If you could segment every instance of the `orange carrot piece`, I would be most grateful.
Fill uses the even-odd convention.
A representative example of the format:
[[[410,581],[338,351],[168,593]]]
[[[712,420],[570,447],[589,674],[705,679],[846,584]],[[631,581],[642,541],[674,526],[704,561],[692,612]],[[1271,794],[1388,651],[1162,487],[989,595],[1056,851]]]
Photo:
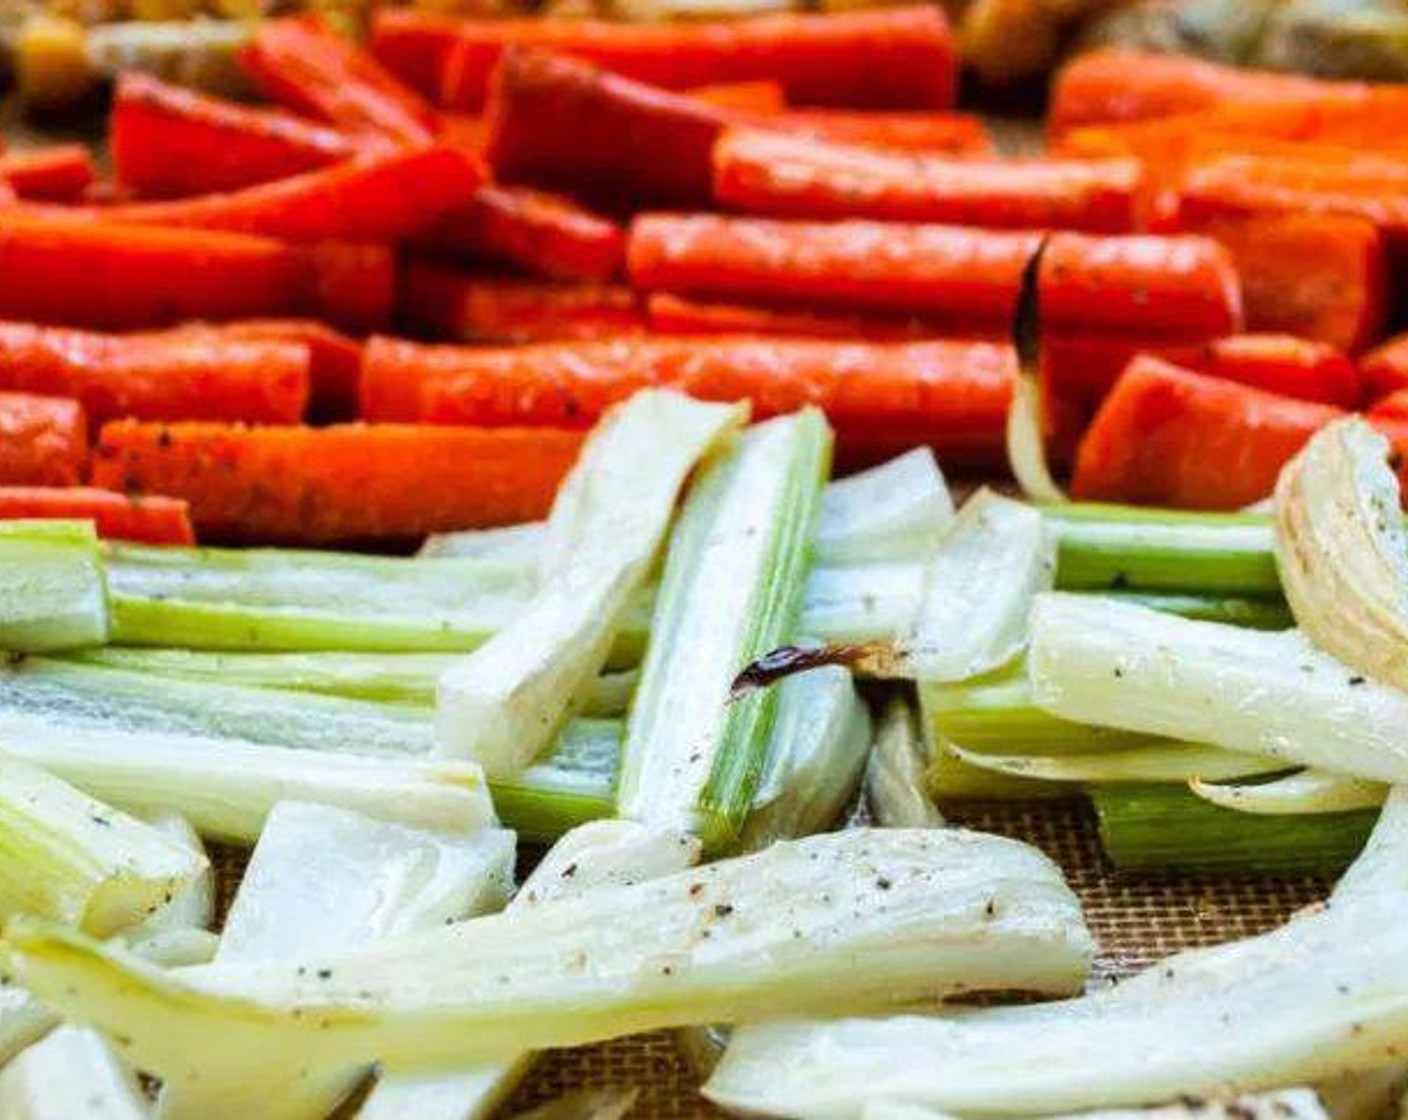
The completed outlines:
[[[953,155],[992,156],[996,150],[980,117],[968,113],[911,111],[875,112],[828,109],[787,110],[751,120],[756,127],[815,137],[837,143]]]
[[[1297,400],[1180,368],[1148,356],[1131,362],[1080,441],[1071,491],[1078,499],[1137,503],[1212,510],[1237,509],[1271,495],[1281,468],[1320,427],[1344,413],[1333,406]]]
[[[295,175],[345,161],[366,150],[367,142],[279,110],[249,107],[173,85],[139,72],[125,72],[117,80],[110,121],[110,141],[115,178],[143,198],[169,198],[235,190]]]
[[[382,68],[429,103],[439,101],[449,58],[455,47],[460,20],[456,16],[431,14],[418,8],[380,6],[373,9],[368,49]]]
[[[1207,356],[1207,339],[1162,338],[1110,332],[1066,332],[1049,330],[1042,333],[1039,363],[1043,382],[1050,397],[1079,408],[1089,415],[1098,409],[1131,361],[1142,354],[1190,368],[1200,368]]]
[[[438,127],[434,111],[423,99],[366,53],[315,15],[270,20],[260,26],[251,43],[241,51],[240,60],[269,98],[356,135],[372,135],[403,144],[423,144],[431,138]]]
[[[79,483],[88,464],[87,426],[81,405],[73,399],[0,391],[0,485],[71,486]]]
[[[733,336],[624,338],[600,342],[548,343],[516,348],[436,347],[383,338],[370,339],[363,356],[363,416],[369,419],[414,419],[451,424],[590,425],[612,404],[647,386],[667,386],[708,400],[751,400],[756,414],[768,417],[814,403],[828,413],[847,461],[868,460],[920,444],[933,445],[946,461],[993,466],[1003,461],[1005,415],[1014,377],[1014,358],[1005,344],[951,340],[895,344]]]
[[[99,537],[158,545],[194,545],[195,537],[186,501],[159,496],[134,495],[90,487],[9,486],[0,486],[0,520],[29,519],[93,520]]]
[[[643,321],[632,292],[626,287],[589,284],[566,285],[503,277],[466,274],[421,263],[411,263],[403,274],[401,300],[403,317],[410,326],[432,337],[455,341],[510,343],[563,339],[595,339],[642,331]]]
[[[660,24],[524,19],[423,22],[414,52],[429,65],[442,67],[440,101],[448,108],[474,110],[484,103],[492,71],[505,47],[518,45],[576,56],[624,76],[665,88],[684,89],[723,82],[766,80],[779,82],[791,103],[890,109],[948,107],[954,101],[958,61],[951,31],[940,9],[925,5],[832,14],[782,14],[719,22]],[[409,17],[396,19],[402,45],[389,48],[386,17],[379,16],[373,47],[385,57],[396,53],[404,64]],[[447,33],[450,42],[428,46],[427,40]]]
[[[288,423],[302,419],[309,395],[309,350],[303,345],[285,342],[252,342],[224,338],[212,331],[114,335],[12,322],[0,322],[0,389],[73,398],[80,402],[93,425],[121,417],[168,420],[195,419]]]
[[[1359,370],[1363,388],[1363,404],[1373,405],[1382,399],[1401,390],[1408,389],[1408,334],[1399,334],[1360,357]]]
[[[692,88],[686,91],[692,97],[716,107],[737,112],[770,115],[783,112],[788,107],[784,89],[779,82],[772,80],[757,80],[705,85]]]
[[[524,187],[487,184],[479,188],[468,202],[443,215],[414,245],[428,255],[459,261],[506,266],[539,276],[565,280],[610,281],[624,272],[626,234],[616,222],[583,207],[572,199]]]
[[[194,239],[189,231],[42,216],[11,210],[0,212],[0,318],[119,331],[166,325],[195,319],[222,320],[317,313],[354,330],[373,329],[386,321],[394,294],[394,260],[386,247],[330,241],[303,248],[268,238],[210,231]]]
[[[921,318],[966,333],[1005,328],[1013,313],[1022,272],[1043,235],[1031,232],[997,232],[969,227],[868,222],[808,223],[708,215],[644,215],[632,224],[627,261],[633,285],[642,290],[733,301]],[[1240,329],[1240,298],[1236,274],[1226,250],[1208,238],[1105,237],[1063,233],[1051,236],[1041,280],[1042,319],[1049,328],[1068,331],[1108,330],[1183,337],[1207,337]]]
[[[1385,238],[1373,223],[1362,218],[1296,213],[1195,218],[1186,214],[1180,225],[1187,231],[1214,237],[1229,250],[1241,278],[1247,326],[1252,331],[1287,333],[1319,341],[1353,353],[1381,337],[1388,314],[1388,262]]]
[[[105,425],[94,453],[93,482],[110,488],[166,494],[189,501],[192,519],[202,539],[233,542],[320,545],[410,541],[429,533],[516,523],[544,516],[562,478],[574,462],[582,440],[581,432],[553,429],[428,427],[415,425],[343,425],[324,428],[243,426],[205,423],[159,424],[122,421]]]
[[[921,320],[819,313],[809,311],[692,300],[665,293],[655,293],[647,296],[646,319],[651,332],[674,335],[748,334],[877,341],[898,341],[944,336],[945,330],[941,324],[926,324]]]
[[[1375,401],[1365,414],[1372,423],[1379,424],[1384,421],[1390,421],[1396,424],[1408,424],[1408,389],[1400,388]]]
[[[885,150],[785,135],[758,129],[730,129],[714,148],[714,189],[716,201],[728,207],[786,217],[860,217],[896,221],[948,222],[987,226],[1068,228],[1099,232],[1123,232],[1137,227],[1144,175],[1137,161],[983,160]]]
[[[1282,334],[1250,333],[1216,339],[1209,343],[1203,369],[1211,375],[1289,397],[1351,409],[1358,407],[1361,391],[1357,368],[1344,352],[1325,343]]]
[[[167,201],[130,203],[83,210],[82,215],[125,224],[210,229],[277,237],[293,241],[312,241],[335,238],[395,241],[425,230],[436,218],[472,196],[482,177],[477,161],[465,153],[451,147],[427,147],[416,149],[393,149],[349,162],[234,191]]]
[[[95,169],[89,149],[81,144],[65,144],[49,147],[9,152],[0,157],[0,176],[11,186],[18,197],[28,200],[68,202],[80,199],[95,179]]]

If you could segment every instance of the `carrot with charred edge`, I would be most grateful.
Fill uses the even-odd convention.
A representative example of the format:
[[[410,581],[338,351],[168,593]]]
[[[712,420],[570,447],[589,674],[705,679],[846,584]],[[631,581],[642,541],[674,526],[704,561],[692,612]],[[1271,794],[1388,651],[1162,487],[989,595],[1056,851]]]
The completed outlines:
[[[125,72],[117,80],[110,121],[110,144],[116,180],[142,197],[165,198],[228,191],[280,179],[347,160],[366,150],[368,140],[355,140],[345,134],[282,111],[245,106],[170,84],[140,72]]]
[[[335,238],[393,242],[425,230],[439,216],[470,197],[481,181],[479,164],[466,153],[446,146],[414,149],[394,149],[353,161],[234,191],[182,199],[91,208],[82,212],[84,216],[125,224],[210,229],[277,237],[292,241],[312,241]]]
[[[997,232],[969,227],[868,222],[810,223],[708,215],[644,215],[632,224],[627,261],[633,285],[645,291],[777,305],[920,318],[962,333],[1001,331],[1012,317],[1023,268],[1043,235],[1029,232]],[[1065,233],[1053,235],[1040,280],[1044,327],[1064,331],[1145,331],[1149,336],[1206,337],[1238,330],[1241,320],[1238,280],[1230,258],[1221,246],[1207,238],[1104,237]]]
[[[309,349],[290,342],[252,342],[223,337],[214,332],[175,331],[156,334],[113,335],[0,321],[0,389],[78,399],[92,424],[128,416],[143,419],[210,419],[291,423],[303,418],[309,395]]]
[[[1320,427],[1345,413],[1332,406],[1297,400],[1183,369],[1147,356],[1133,360],[1102,406],[1079,445],[1072,486],[1075,498],[1200,509],[1237,509],[1270,495],[1282,467]]]
[[[68,202],[80,199],[96,177],[91,153],[86,146],[79,144],[65,144],[49,147],[7,153],[0,157],[0,176],[11,186],[18,197],[28,200]]]
[[[87,428],[82,406],[73,399],[13,392],[0,392],[0,485],[49,486],[71,486],[81,482],[88,459]]]
[[[653,333],[674,335],[746,334],[882,341],[902,341],[928,337],[940,337],[946,333],[942,325],[925,323],[917,319],[831,314],[685,299],[668,293],[655,293],[648,296],[646,304],[647,324]]]
[[[413,145],[426,143],[438,128],[435,112],[418,94],[386,70],[372,57],[314,15],[269,20],[261,25],[250,43],[240,53],[240,61],[270,99],[353,134],[378,136],[397,143]]]
[[[93,520],[99,537],[158,545],[194,545],[195,537],[186,501],[159,496],[133,495],[90,487],[0,486],[0,520],[25,519]]]
[[[567,285],[504,277],[465,274],[421,263],[411,263],[402,275],[402,318],[417,331],[445,340],[508,343],[564,339],[595,339],[642,331],[645,327],[633,293],[626,287],[589,284]]]
[[[353,330],[370,330],[387,321],[394,293],[394,258],[384,246],[329,241],[305,247],[265,238],[209,230],[194,240],[189,231],[50,217],[10,210],[0,211],[0,318],[102,329],[129,330],[195,320],[227,320],[314,313]]]
[[[488,109],[487,159],[500,180],[566,191],[621,209],[654,205],[699,208],[711,201],[711,152],[728,119],[728,112],[701,101],[606,72],[580,60],[511,47],[504,51],[493,78]]]
[[[508,266],[536,275],[566,280],[609,281],[624,272],[626,234],[615,221],[587,209],[572,199],[520,186],[483,185],[468,202],[443,215],[414,245],[428,255],[454,260]]]
[[[408,541],[430,533],[521,522],[545,516],[564,475],[574,462],[583,437],[581,432],[551,429],[426,427],[407,425],[343,425],[324,428],[266,427],[196,423],[168,425],[123,421],[104,426],[94,454],[93,480],[100,487],[166,494],[189,501],[192,519],[202,540],[313,545]]]
[[[1354,364],[1344,352],[1327,344],[1287,335],[1262,333],[1237,335],[1215,340],[1208,344],[1206,359],[1200,368],[1211,375],[1289,397],[1351,409],[1357,407],[1361,394],[1359,376]]]
[[[771,80],[755,80],[726,83],[717,83],[695,87],[685,91],[692,97],[719,108],[743,113],[772,115],[782,112],[788,108],[785,91],[779,82]]]
[[[505,47],[516,45],[574,56],[635,80],[677,90],[724,82],[767,80],[779,82],[789,103],[884,109],[930,109],[950,107],[956,90],[957,58],[952,33],[937,6],[917,6],[828,14],[778,14],[730,21],[664,24],[522,19],[422,23],[415,52],[430,65],[441,65],[440,103],[451,109],[478,109],[486,98],[491,73]],[[410,17],[396,19],[401,48],[390,52],[405,58]],[[388,52],[387,22],[379,16],[374,48]],[[427,41],[447,34],[449,41],[430,46]]]
[[[1354,352],[1380,338],[1388,315],[1388,261],[1384,235],[1371,222],[1361,218],[1310,214],[1258,214],[1192,218],[1185,214],[1181,226],[1188,231],[1213,236],[1229,249],[1241,278],[1247,326],[1252,331],[1289,333]]]
[[[1403,389],[1408,389],[1408,334],[1400,334],[1386,341],[1361,357],[1359,365],[1359,371],[1362,383],[1364,404],[1373,405],[1382,399]]]
[[[508,348],[436,347],[383,338],[370,339],[363,356],[363,415],[369,419],[410,419],[452,424],[590,425],[612,404],[647,386],[665,386],[711,401],[751,400],[758,416],[785,414],[811,403],[826,410],[848,461],[869,460],[919,444],[933,445],[948,461],[992,465],[1002,462],[1003,424],[1015,372],[1010,348],[997,343],[958,341],[878,343],[731,336],[723,338],[646,337]]]
[[[1130,160],[1084,161],[1067,160],[997,161],[911,153],[835,143],[755,129],[729,129],[714,148],[714,190],[716,201],[728,207],[786,217],[863,217],[894,221],[949,222],[985,226],[1070,228],[1098,232],[1124,232],[1137,227],[1144,181],[1140,163]]]

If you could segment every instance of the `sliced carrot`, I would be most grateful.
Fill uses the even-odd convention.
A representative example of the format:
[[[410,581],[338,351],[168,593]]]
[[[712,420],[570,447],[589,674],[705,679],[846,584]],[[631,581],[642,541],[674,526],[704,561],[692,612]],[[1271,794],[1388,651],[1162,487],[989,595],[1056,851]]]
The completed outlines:
[[[177,331],[143,335],[115,335],[0,321],[0,389],[73,398],[80,402],[92,424],[129,416],[144,419],[212,419],[291,423],[303,418],[309,395],[309,351],[304,345],[288,342],[256,342],[227,338],[215,332]]]
[[[687,91],[692,97],[723,109],[754,114],[777,114],[787,109],[786,93],[781,84],[773,80],[756,80],[726,83],[718,83],[691,88]]]
[[[632,224],[628,263],[633,285],[642,290],[721,300],[919,318],[964,333],[1004,330],[1012,317],[1022,273],[1043,235],[1030,232],[997,232],[969,227],[868,222],[807,223],[708,215],[644,215]],[[1153,336],[1208,337],[1240,329],[1240,297],[1236,274],[1226,250],[1207,238],[1104,237],[1062,233],[1051,237],[1041,279],[1042,321],[1051,329],[1069,331],[1109,330]]]
[[[11,210],[0,212],[0,318],[123,331],[199,319],[220,320],[311,314],[324,316],[353,330],[372,329],[387,320],[394,295],[394,259],[385,247],[329,241],[304,248],[268,238],[209,231],[194,239],[189,231],[42,216]]]
[[[800,310],[692,300],[665,293],[648,295],[646,313],[649,329],[655,333],[677,335],[744,334],[883,341],[895,341],[942,336],[945,332],[942,325],[924,323],[918,320],[822,313]]]
[[[81,405],[73,399],[0,391],[0,485],[47,486],[71,486],[81,482],[87,463],[87,426]]]
[[[1408,424],[1408,389],[1400,388],[1375,401],[1365,414],[1369,420],[1376,423],[1383,421]]]
[[[717,202],[732,208],[787,217],[861,217],[897,221],[951,222],[987,226],[1050,227],[1121,233],[1137,227],[1144,182],[1140,163],[1130,160],[1085,161],[1067,160],[1000,161],[926,155],[841,144],[755,129],[729,129],[714,148],[714,189]]]
[[[314,14],[267,21],[260,26],[250,44],[240,52],[240,60],[270,99],[354,134],[378,136],[401,144],[425,144],[438,128],[435,113],[417,93],[383,68],[378,62]]]
[[[365,148],[366,142],[282,111],[250,107],[165,83],[152,76],[130,70],[118,77],[110,121],[110,141],[114,172],[118,182],[144,197],[165,198],[229,191],[292,176],[349,159]]]
[[[133,495],[90,487],[8,486],[0,486],[0,520],[37,519],[92,520],[100,537],[158,545],[194,545],[195,537],[186,501],[161,496]]]
[[[1237,335],[1215,340],[1208,344],[1204,369],[1212,375],[1293,398],[1351,409],[1357,407],[1361,394],[1359,376],[1354,364],[1344,352],[1328,344],[1287,335],[1262,333]]]
[[[189,502],[192,519],[203,540],[314,545],[410,541],[428,533],[515,523],[544,516],[560,482],[576,458],[583,435],[578,431],[545,429],[428,427],[411,425],[343,425],[324,428],[243,426],[204,423],[162,424],[122,421],[105,425],[94,453],[93,482],[107,488],[166,494]]]
[[[1399,334],[1360,357],[1359,370],[1363,388],[1363,403],[1372,405],[1384,398],[1401,390],[1408,389],[1408,334]]]
[[[265,235],[299,242],[335,238],[394,242],[425,230],[436,218],[469,198],[482,180],[478,161],[458,149],[442,146],[413,149],[392,149],[341,164],[234,191],[168,201],[131,203],[84,210],[83,215],[126,224],[210,229]]]
[[[0,157],[0,175],[13,189],[20,199],[67,202],[80,199],[95,179],[95,170],[90,150],[82,144],[65,144],[48,147],[9,152]]]
[[[418,250],[433,256],[457,261],[503,265],[538,276],[567,280],[608,281],[623,273],[625,257],[625,235],[620,225],[568,198],[524,187],[487,184],[478,189],[469,201],[444,215],[415,243]]]
[[[1252,331],[1286,333],[1320,341],[1353,353],[1381,337],[1388,314],[1388,263],[1385,239],[1373,223],[1362,218],[1296,213],[1184,217],[1182,228],[1217,238],[1230,251],[1241,279],[1247,326]]]
[[[1199,368],[1207,357],[1207,339],[1163,338],[1116,332],[1065,332],[1047,330],[1041,336],[1040,357],[1041,375],[1049,395],[1091,414],[1100,406],[1131,361],[1141,355],[1147,355],[1190,368]]]
[[[870,459],[920,444],[932,445],[949,462],[993,466],[1002,462],[1005,416],[1013,382],[1014,360],[1009,347],[995,343],[963,341],[875,343],[733,336],[622,339],[600,342],[550,343],[514,348],[430,347],[399,340],[373,338],[364,350],[363,415],[369,419],[413,419],[452,424],[590,425],[612,404],[647,386],[668,386],[708,400],[751,400],[757,415],[785,414],[810,403],[825,409],[838,434],[843,456],[850,462]]]
[[[1180,368],[1148,356],[1131,362],[1080,441],[1071,491],[1080,499],[1163,505],[1197,509],[1236,509],[1270,496],[1282,467],[1320,427],[1344,413],[1336,407],[1289,398]]]
[[[421,263],[411,263],[403,274],[401,299],[404,321],[419,331],[445,340],[508,343],[563,339],[595,339],[642,331],[644,325],[632,292],[626,287],[590,284],[565,285],[513,278],[466,274]]]
[[[370,53],[385,70],[430,103],[439,99],[449,58],[455,47],[460,19],[454,16],[429,13],[418,7],[398,7],[380,6],[373,9],[369,42]]]
[[[785,110],[750,122],[756,126],[818,138],[838,143],[958,155],[983,156],[995,154],[995,147],[980,117],[968,113],[908,111],[876,112],[830,109]]]
[[[830,14],[783,14],[721,22],[660,24],[526,19],[423,22],[413,51],[429,66],[442,65],[441,104],[453,109],[477,109],[484,103],[492,70],[506,46],[519,45],[573,55],[619,74],[665,88],[684,89],[723,82],[766,80],[779,82],[791,103],[876,108],[947,108],[954,100],[958,62],[952,32],[939,8],[925,5]],[[401,44],[390,48],[385,18],[379,16],[374,48],[407,58],[407,16],[396,20]],[[448,42],[428,43],[448,33]]]

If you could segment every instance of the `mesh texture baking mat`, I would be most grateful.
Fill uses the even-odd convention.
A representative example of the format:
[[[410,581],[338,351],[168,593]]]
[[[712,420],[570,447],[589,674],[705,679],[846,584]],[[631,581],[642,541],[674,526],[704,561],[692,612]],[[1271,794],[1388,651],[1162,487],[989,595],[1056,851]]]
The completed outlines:
[[[1092,812],[1080,803],[1043,802],[1024,805],[1000,804],[947,807],[946,815],[955,824],[1018,838],[1038,846],[1061,865],[1082,903],[1100,950],[1092,983],[1099,985],[1179,950],[1255,935],[1281,923],[1295,910],[1326,897],[1330,883],[1317,879],[1240,879],[1196,880],[1124,876],[1113,872],[1101,853]],[[548,1053],[503,1112],[506,1116],[575,1089],[608,1085],[634,1087],[641,1092],[631,1120],[688,1120],[725,1116],[698,1097],[696,1076],[679,1054],[669,1034],[660,1033],[629,1038],[602,1045]],[[245,862],[237,852],[218,852],[223,913]]]

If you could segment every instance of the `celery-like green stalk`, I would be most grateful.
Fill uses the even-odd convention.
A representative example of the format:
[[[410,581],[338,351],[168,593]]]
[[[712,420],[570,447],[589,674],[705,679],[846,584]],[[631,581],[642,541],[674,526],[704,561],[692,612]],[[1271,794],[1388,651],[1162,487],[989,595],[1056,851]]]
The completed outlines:
[[[140,922],[208,867],[205,858],[153,828],[85,794],[41,769],[0,755],[0,917],[29,913],[75,925],[103,937]]]
[[[866,778],[866,798],[872,817],[883,827],[943,827],[943,819],[927,792],[925,772],[928,764],[915,713],[907,700],[895,698],[889,702],[881,719],[869,762]]]
[[[1221,807],[1241,812],[1270,816],[1331,813],[1380,807],[1388,794],[1388,786],[1313,769],[1303,769],[1288,774],[1283,772],[1268,779],[1237,782],[1217,782],[1208,774],[1189,782],[1189,788],[1200,798]]]
[[[443,754],[477,758],[494,777],[512,774],[526,767],[553,739],[580,693],[600,673],[633,595],[640,590],[671,523],[677,499],[696,463],[733,435],[747,414],[741,407],[701,403],[669,391],[643,391],[606,416],[586,444],[578,462],[561,487],[547,528],[541,588],[511,623],[442,678],[437,691],[436,734]]]
[[[151,1107],[135,1075],[124,1067],[106,1041],[94,1031],[64,1025],[33,1045],[0,1070],[0,1114],[8,1120],[74,1120],[81,1117],[96,1120],[151,1120]]]
[[[1118,869],[1132,871],[1164,871],[1197,875],[1266,875],[1331,874],[1340,872],[1360,852],[1378,814],[1373,810],[1297,816],[1257,816],[1213,805],[1182,788],[1166,785],[1110,785],[1090,791],[1099,818],[1102,847]]]
[[[831,434],[821,413],[811,410],[759,424],[745,433],[735,449],[709,466],[698,478],[686,502],[669,547],[639,691],[628,721],[618,805],[621,815],[661,826],[698,830],[712,850],[736,844],[759,781],[778,701],[772,689],[758,690],[730,701],[734,678],[750,662],[795,636],[808,558],[808,547],[830,462]]]
[[[1106,591],[1100,597],[1144,606],[1166,613],[1196,620],[1216,622],[1255,629],[1270,630],[1286,629],[1294,625],[1294,620],[1285,599],[1274,596],[1246,596],[1139,591]]]
[[[1050,756],[1018,754],[1002,755],[965,751],[955,745],[948,748],[962,761],[970,766],[1009,776],[1056,782],[1072,782],[1090,785],[1115,782],[1170,782],[1182,785],[1202,777],[1214,781],[1273,773],[1284,769],[1284,764],[1273,760],[1207,746],[1158,739],[1148,745],[1088,754],[1065,754]]]
[[[99,544],[91,522],[22,521],[0,521],[0,649],[23,652],[38,652],[102,644],[108,640],[109,628],[104,575]]]
[[[615,815],[616,782],[623,731],[620,721],[578,719],[568,724],[551,752],[521,773],[490,780],[494,804],[505,825],[516,830],[525,841],[553,842],[576,826]]]

